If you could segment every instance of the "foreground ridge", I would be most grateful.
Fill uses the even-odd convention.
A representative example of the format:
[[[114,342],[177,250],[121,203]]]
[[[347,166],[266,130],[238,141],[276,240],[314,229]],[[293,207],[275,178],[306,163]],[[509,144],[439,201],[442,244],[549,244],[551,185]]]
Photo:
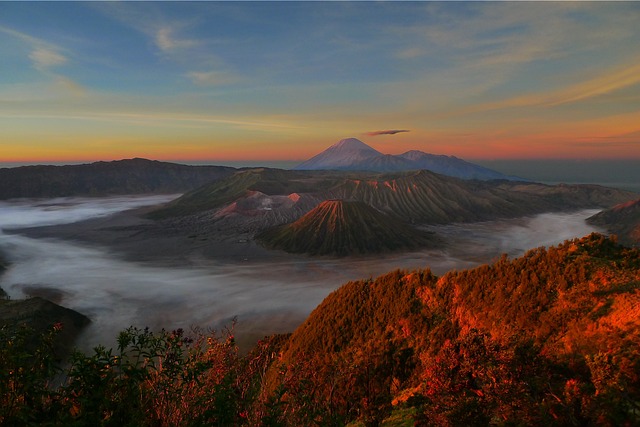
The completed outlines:
[[[392,419],[405,425],[494,425],[496,420],[507,425],[637,425],[640,421],[640,250],[619,246],[615,239],[594,234],[549,248],[536,248],[511,261],[505,255],[493,264],[436,277],[428,270],[394,271],[374,279],[349,282],[328,296],[293,334],[267,337],[245,356],[238,354],[232,328],[220,334],[198,331],[188,335],[184,330],[154,332],[130,327],[119,335],[117,351],[97,347],[94,355],[75,355],[65,376],[69,380],[55,389],[50,382],[59,373],[51,369],[50,336],[43,337],[43,348],[28,354],[22,331],[6,340],[7,329],[0,329],[0,369],[8,374],[1,383],[0,424],[23,425],[24,416],[35,423],[90,425],[284,425],[379,425]]]

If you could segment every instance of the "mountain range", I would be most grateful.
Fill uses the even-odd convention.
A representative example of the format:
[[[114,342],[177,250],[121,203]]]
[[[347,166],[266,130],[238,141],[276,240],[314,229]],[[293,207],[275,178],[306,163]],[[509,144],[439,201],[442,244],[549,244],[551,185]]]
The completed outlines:
[[[391,172],[336,170],[286,170],[265,168],[241,169],[217,166],[191,166],[140,159],[67,166],[35,166],[0,169],[0,199],[24,197],[97,196],[121,194],[166,193],[184,192],[183,196],[149,214],[149,218],[158,220],[156,233],[166,233],[169,222],[175,233],[205,238],[250,239],[275,227],[290,226],[279,230],[279,236],[259,240],[267,247],[276,247],[297,253],[304,247],[304,253],[344,255],[414,247],[408,244],[403,231],[394,239],[367,226],[376,224],[398,231],[397,220],[414,235],[414,244],[429,245],[434,241],[419,238],[416,226],[482,221],[518,217],[546,212],[588,208],[606,208],[638,198],[635,193],[593,185],[547,185],[523,181],[460,179],[422,169]],[[393,164],[424,159],[427,154],[413,151],[399,156],[385,156],[355,138],[342,141],[309,161],[319,167],[328,167],[332,158],[340,160],[339,169],[370,160],[370,164]],[[360,208],[348,210],[349,215],[330,218],[335,224],[342,224],[340,230],[360,237],[387,240],[376,244],[348,245],[342,250],[337,245],[342,241],[335,226],[323,238],[336,244],[326,246],[318,239],[314,245],[300,246],[299,242],[321,231],[312,229],[323,223],[317,219],[294,223],[329,199],[338,202],[340,206],[356,206],[351,202],[361,202]],[[626,215],[634,226],[622,229],[619,211],[632,212],[632,206],[613,209],[610,230],[624,236],[635,233],[633,214]],[[328,218],[343,210],[329,209],[322,213]],[[357,216],[373,220],[370,225]]]
[[[403,222],[404,226],[413,230],[416,243],[425,244],[418,237],[417,226],[513,218],[547,212],[601,207],[606,208],[638,197],[635,193],[593,185],[547,185],[529,182],[464,180],[433,173],[426,170],[390,173],[333,171],[290,171],[260,168],[239,171],[229,176],[190,192],[149,214],[150,219],[160,220],[159,227],[183,230],[179,233],[213,239],[219,236],[263,236],[260,240],[268,247],[278,247],[287,251],[313,254],[341,252],[335,248],[329,249],[322,241],[344,242],[338,234],[345,232],[357,235],[364,239],[372,233],[361,221],[355,218],[360,215],[372,218],[372,224],[379,223],[392,227],[389,218]],[[351,202],[359,202],[363,204],[346,216],[339,214],[342,210],[327,207],[357,206]],[[368,246],[345,245],[351,253],[360,253]],[[328,221],[346,227],[324,227]],[[304,216],[320,206],[324,206],[303,220]],[[382,248],[378,245],[369,247],[374,253]],[[322,204],[327,201],[337,201],[332,204]],[[275,231],[267,231],[275,227],[282,227]]]
[[[505,175],[496,171],[463,160],[454,156],[438,155],[430,154],[416,150],[412,150],[399,155],[390,155],[382,153],[355,138],[348,138],[342,140],[308,160],[296,166],[294,170],[338,170],[361,171],[393,172],[415,170],[426,170],[445,175],[465,179],[490,180],[522,180],[521,178]]]
[[[178,193],[192,190],[202,185],[229,175],[237,170],[235,168],[219,166],[193,166],[135,158],[108,162],[96,162],[88,164],[58,166],[48,165],[28,166],[0,169],[0,200],[15,198],[46,198],[76,196],[97,196],[154,193]]]

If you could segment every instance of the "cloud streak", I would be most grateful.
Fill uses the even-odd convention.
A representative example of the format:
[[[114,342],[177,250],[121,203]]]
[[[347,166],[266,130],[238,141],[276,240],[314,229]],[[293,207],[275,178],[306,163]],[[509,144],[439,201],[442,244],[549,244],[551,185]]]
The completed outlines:
[[[51,68],[65,64],[67,62],[67,58],[61,53],[62,49],[52,44],[40,39],[4,26],[0,26],[0,31],[20,40],[30,46],[31,50],[28,56],[35,68],[40,71],[46,71]]]
[[[175,29],[166,26],[156,30],[155,35],[155,43],[162,51],[167,52],[179,49],[187,49],[195,46],[199,43],[195,40],[185,39],[180,39],[174,36]]]
[[[390,135],[394,135],[400,133],[410,132],[410,130],[402,129],[393,129],[391,130],[383,130],[366,132],[365,135],[369,136]]]
[[[167,125],[171,122],[175,122],[189,124],[216,124],[263,130],[290,129],[299,129],[302,127],[280,121],[254,120],[250,119],[219,116],[193,115],[186,115],[167,113],[151,113],[147,114],[131,112],[114,113],[112,112],[97,112],[91,113],[70,111],[66,113],[58,113],[36,112],[23,113],[10,111],[4,111],[0,110],[0,118],[44,119],[67,120],[79,120],[100,121],[117,122],[122,123],[124,122],[156,127],[158,123]]]
[[[67,62],[67,58],[59,53],[55,50],[45,48],[41,47],[38,47],[29,54],[29,58],[31,59],[33,63],[35,68],[41,71],[44,71],[50,68],[61,65]]]
[[[227,85],[235,83],[239,80],[236,76],[225,72],[212,71],[208,72],[191,72],[187,73],[187,77],[195,84],[205,86],[216,86]]]
[[[528,107],[552,107],[588,101],[589,99],[611,94],[626,88],[640,84],[640,58],[633,63],[621,65],[585,80],[556,89],[543,92],[531,93],[491,102],[477,104],[441,115],[440,118],[447,118],[504,109]]]

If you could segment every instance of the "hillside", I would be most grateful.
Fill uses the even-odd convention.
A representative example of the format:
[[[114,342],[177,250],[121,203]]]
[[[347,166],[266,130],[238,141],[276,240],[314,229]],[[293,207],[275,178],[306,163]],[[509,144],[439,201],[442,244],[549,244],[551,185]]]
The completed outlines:
[[[6,372],[7,381],[0,383],[0,424],[25,425],[24,418],[38,425],[112,425],[361,426],[393,425],[440,426],[546,425],[551,426],[634,426],[640,423],[640,250],[618,246],[614,240],[595,234],[550,248],[537,248],[514,260],[504,258],[468,271],[452,271],[439,278],[427,270],[390,272],[377,278],[350,282],[330,294],[292,334],[266,337],[244,356],[238,352],[232,328],[220,333],[196,330],[190,335],[181,330],[155,332],[131,327],[119,333],[117,350],[97,346],[91,355],[75,354],[68,369],[61,373],[52,369],[50,352],[40,349],[30,353],[23,343],[0,329],[9,339],[0,340],[0,372]],[[68,379],[56,388],[51,381],[61,375]]]
[[[596,234],[547,249],[533,249],[519,259],[498,261],[469,271],[451,272],[438,279],[427,270],[408,272],[396,271],[372,280],[350,282],[328,296],[293,334],[283,349],[280,361],[290,368],[271,379],[276,384],[289,376],[291,394],[286,402],[300,400],[296,387],[312,380],[315,392],[308,405],[326,405],[324,409],[351,419],[382,420],[393,407],[412,407],[420,425],[489,425],[491,419],[534,425],[548,423],[552,425],[633,425],[640,421],[637,404],[640,394],[640,252],[618,246],[612,241]]]
[[[201,212],[214,210],[222,208],[258,193],[268,196],[287,196],[300,193],[312,193],[318,189],[335,184],[337,178],[329,174],[321,173],[308,173],[266,168],[258,168],[238,171],[225,178],[201,187],[184,195],[172,202],[150,214],[151,218],[158,219],[189,215]],[[271,207],[279,204],[266,202]]]
[[[621,242],[628,245],[640,245],[640,199],[616,205],[612,208],[603,211],[595,215],[588,219],[589,223],[606,228],[611,233],[616,234]]]
[[[399,218],[405,222],[421,224],[442,224],[454,222],[470,222],[515,217],[553,211],[566,211],[585,208],[607,207],[638,197],[633,193],[604,187],[584,185],[561,185],[551,186],[533,183],[498,181],[467,181],[424,171],[400,172],[389,174],[365,172],[317,171],[290,171],[260,168],[242,171],[186,194],[168,205],[150,214],[152,219],[171,219],[181,227],[189,227],[204,230],[208,228],[254,233],[276,226],[296,221],[324,200],[336,199],[362,201],[377,210]]]
[[[170,193],[185,192],[229,175],[234,172],[234,168],[218,166],[190,166],[136,158],[109,162],[97,162],[89,164],[60,166],[42,165],[0,169],[0,200],[15,198],[46,198],[72,196],[98,196],[128,194],[161,193]]]
[[[416,150],[412,150],[399,155],[391,155],[381,153],[356,138],[348,138],[342,140],[294,168],[296,170],[333,170],[356,171],[393,172],[417,170],[427,170],[448,176],[464,179],[491,180],[511,180],[522,181],[522,179],[505,175],[498,172],[460,159],[453,156],[435,155]]]
[[[68,353],[74,341],[80,333],[91,321],[87,317],[73,310],[61,306],[41,297],[35,297],[19,300],[9,300],[5,291],[0,287],[0,335],[4,338],[5,334],[20,335],[20,330],[28,330],[26,341],[27,347],[33,347],[37,345],[37,336],[44,334],[56,324],[59,324],[59,334],[53,349],[60,355]],[[0,251],[0,277],[9,266],[9,263]]]
[[[384,213],[378,211],[363,202],[339,200],[328,200],[321,203],[301,218],[293,223],[267,230],[257,235],[256,239],[269,248],[280,249],[294,253],[306,253],[312,255],[333,255],[342,256],[354,254],[365,254],[387,252],[402,249],[412,249],[433,244],[433,238]]]

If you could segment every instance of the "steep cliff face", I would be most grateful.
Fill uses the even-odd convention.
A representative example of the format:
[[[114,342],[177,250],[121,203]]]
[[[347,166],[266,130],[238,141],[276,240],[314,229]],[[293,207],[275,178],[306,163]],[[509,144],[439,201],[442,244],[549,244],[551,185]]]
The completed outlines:
[[[339,255],[337,256],[386,252],[401,249],[410,249],[428,245],[433,239],[398,220],[371,207],[363,202],[338,200],[326,200],[295,222],[260,233],[256,238],[266,246],[295,253],[307,253],[313,255]]]

